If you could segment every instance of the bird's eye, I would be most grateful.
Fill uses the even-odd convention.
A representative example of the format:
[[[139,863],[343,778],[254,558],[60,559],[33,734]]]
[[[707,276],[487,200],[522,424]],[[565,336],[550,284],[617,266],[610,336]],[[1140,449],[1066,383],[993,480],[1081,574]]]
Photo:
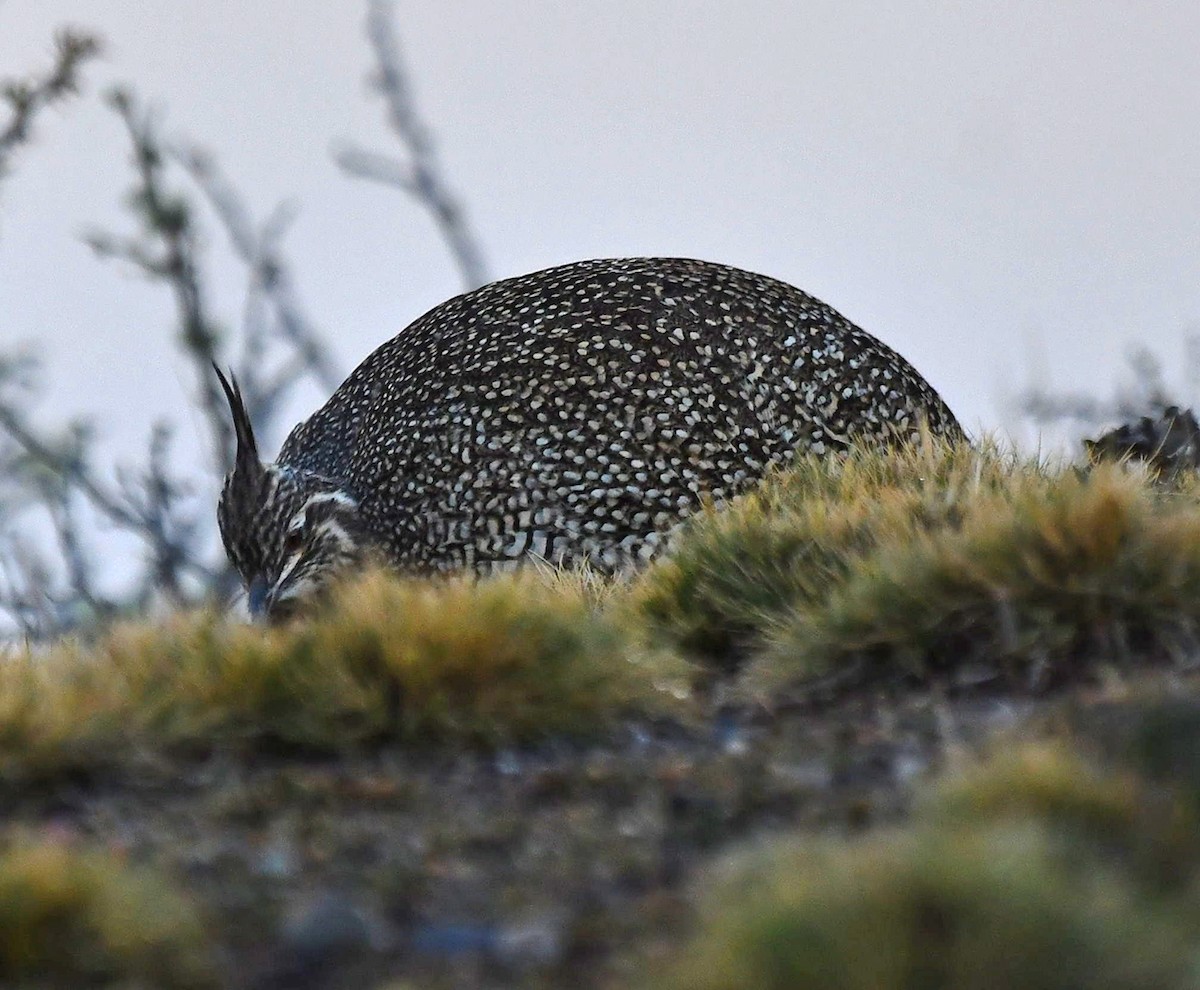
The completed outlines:
[[[283,551],[285,559],[293,556],[301,551],[305,545],[305,536],[302,527],[289,530],[285,537],[283,547]]]

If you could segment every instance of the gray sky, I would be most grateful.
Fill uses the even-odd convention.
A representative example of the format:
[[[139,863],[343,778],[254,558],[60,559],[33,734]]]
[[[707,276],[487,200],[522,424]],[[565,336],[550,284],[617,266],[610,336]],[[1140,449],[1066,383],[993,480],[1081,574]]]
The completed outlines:
[[[1005,426],[1004,397],[1032,380],[1108,394],[1130,346],[1142,340],[1178,364],[1183,332],[1200,326],[1200,3],[1054,0],[991,3],[870,0],[584,3],[411,0],[400,3],[398,22],[422,112],[434,129],[450,181],[468,207],[496,278],[596,255],[679,254],[731,263],[782,278],[823,299],[912,359],[973,430]],[[329,159],[330,143],[345,138],[390,149],[380,105],[363,84],[371,62],[358,2],[206,0],[0,0],[0,77],[46,65],[53,28],[68,22],[96,28],[109,40],[105,61],[88,69],[86,97],[40,121],[36,144],[22,153],[0,199],[0,347],[33,341],[45,358],[50,391],[45,418],[97,412],[110,448],[133,457],[157,416],[178,422],[182,455],[201,456],[193,380],[170,344],[171,307],[165,291],[91,255],[78,236],[93,226],[129,229],[118,202],[131,181],[119,122],[96,98],[104,85],[123,80],[164,109],[167,132],[208,146],[260,215],[287,197],[303,210],[287,241],[302,299],[348,370],[379,343],[458,289],[457,274],[426,216],[398,193],[343,178]],[[216,307],[233,324],[244,280],[214,228]],[[300,397],[296,419],[323,400],[315,390]]]

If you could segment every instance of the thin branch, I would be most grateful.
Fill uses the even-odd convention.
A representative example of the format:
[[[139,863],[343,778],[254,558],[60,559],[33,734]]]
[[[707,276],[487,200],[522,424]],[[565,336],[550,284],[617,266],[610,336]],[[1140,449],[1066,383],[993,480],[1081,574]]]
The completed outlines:
[[[197,519],[181,514],[179,505],[192,491],[190,484],[171,478],[167,456],[172,432],[166,424],[158,423],[153,428],[150,440],[147,467],[137,475],[119,470],[118,479],[124,501],[138,521],[138,532],[149,547],[150,572],[145,583],[147,593],[155,588],[176,604],[183,604],[189,599],[183,587],[183,576],[189,572],[207,585],[219,579],[220,573],[200,562],[196,541],[199,529]]]
[[[16,538],[6,538],[0,558],[0,607],[11,616],[24,640],[29,643],[44,638],[48,630],[57,628],[59,624],[52,621],[50,615],[49,573],[44,561]]]
[[[465,289],[472,289],[489,281],[477,238],[468,225],[462,208],[447,186],[428,128],[418,115],[393,23],[393,6],[390,0],[369,0],[367,32],[375,53],[377,65],[373,86],[385,99],[390,126],[408,154],[408,165],[351,145],[334,152],[335,160],[348,175],[395,186],[410,194],[431,213],[458,266]]]
[[[205,155],[175,150],[161,142],[153,115],[139,108],[129,94],[117,89],[108,98],[130,134],[137,180],[128,202],[141,223],[131,237],[95,232],[88,239],[98,254],[130,262],[151,279],[167,283],[174,295],[180,346],[195,366],[201,383],[201,405],[213,439],[214,459],[221,473],[232,460],[233,437],[225,401],[210,371],[221,337],[206,307],[198,230],[193,209],[183,194],[167,186],[167,169],[173,160],[188,171],[230,236],[233,249],[250,270],[243,357],[245,398],[257,425],[263,425],[282,405],[283,394],[307,374],[315,375],[332,389],[339,378],[317,333],[301,310],[279,245],[295,212],[284,203],[256,227],[242,200]],[[26,413],[27,400],[0,395],[0,444],[0,452],[13,466],[17,486],[33,484],[33,504],[47,514],[58,547],[58,572],[8,534],[0,543],[6,588],[0,588],[0,608],[15,617],[21,628],[52,635],[78,619],[78,612],[61,612],[60,604],[81,603],[100,619],[116,610],[94,589],[93,565],[82,540],[73,499],[77,494],[122,533],[134,537],[145,549],[145,567],[139,572],[137,588],[121,601],[143,609],[159,594],[177,606],[197,600],[197,594],[225,599],[237,581],[229,563],[205,564],[200,519],[187,507],[193,488],[171,474],[168,453],[170,430],[160,423],[152,432],[145,467],[132,471],[116,469],[116,488],[101,481],[88,462],[89,436],[79,427],[63,442],[37,431]],[[0,383],[28,390],[30,361],[0,357]],[[260,301],[270,305],[272,333],[289,351],[272,371],[267,363],[268,335]]]
[[[279,242],[296,214],[295,206],[281,203],[257,230],[246,206],[232,185],[220,172],[212,157],[198,149],[172,147],[171,154],[188,172],[207,199],[225,228],[236,253],[251,271],[251,297],[261,293],[269,300],[275,312],[279,334],[301,355],[304,372],[310,372],[329,390],[336,388],[342,378],[317,332],[298,303],[290,270],[279,251]],[[261,353],[253,334],[247,333],[248,359],[240,375],[247,393],[258,391],[252,386]]]
[[[6,172],[8,161],[16,148],[30,139],[34,119],[40,111],[76,93],[79,87],[79,70],[86,61],[98,55],[102,46],[98,37],[78,29],[67,28],[60,31],[55,39],[55,63],[45,75],[22,80],[11,80],[0,84],[0,96],[10,109],[8,120],[0,125],[0,177]]]
[[[113,606],[99,595],[95,588],[92,570],[92,563],[84,547],[76,512],[72,504],[70,489],[60,484],[54,486],[54,490],[44,492],[43,503],[48,510],[62,558],[66,566],[68,583],[72,596],[88,605],[94,613],[105,614],[113,611]]]
[[[77,452],[66,453],[56,450],[35,432],[18,409],[8,404],[0,403],[0,427],[21,448],[28,458],[81,490],[98,510],[118,525],[128,527],[136,526],[136,518],[96,481]]]
[[[123,120],[134,149],[133,160],[139,180],[129,199],[142,218],[143,228],[138,238],[114,238],[104,234],[92,234],[87,240],[99,255],[126,259],[152,277],[168,281],[175,297],[182,349],[192,363],[199,383],[201,403],[211,435],[214,466],[221,474],[233,463],[234,439],[223,396],[210,370],[218,357],[219,329],[208,315],[203,293],[196,234],[189,204],[183,196],[165,188],[164,154],[152,115],[139,109],[127,90],[114,89],[107,99]]]
[[[77,423],[67,441],[56,444],[39,435],[15,403],[0,399],[0,429],[20,450],[29,464],[39,469],[49,481],[40,482],[41,500],[57,526],[64,521],[62,501],[68,491],[79,491],[99,513],[120,529],[143,537],[150,543],[156,563],[168,562],[175,573],[170,579],[171,587],[178,588],[180,571],[189,573],[207,583],[212,580],[216,572],[202,564],[188,545],[188,532],[178,526],[168,527],[164,522],[171,517],[182,486],[165,479],[165,440],[159,427],[151,441],[151,477],[158,486],[158,499],[140,500],[129,497],[129,488],[121,495],[112,493],[93,474],[86,456],[87,432]],[[65,550],[72,537],[59,531],[60,542]]]
[[[343,169],[355,177],[369,180],[394,187],[408,194],[415,196],[419,194],[419,188],[412,168],[387,155],[349,145],[335,150],[334,157],[337,164]]]
[[[1145,416],[1159,416],[1172,405],[1183,404],[1165,379],[1161,362],[1153,353],[1142,347],[1128,353],[1127,359],[1133,380],[1117,389],[1111,398],[1099,399],[1091,395],[1053,393],[1040,387],[1028,388],[1017,400],[1024,416],[1040,426],[1067,421],[1091,430],[1116,421],[1130,421]],[[1194,389],[1189,387],[1196,378],[1200,363],[1200,343],[1194,335],[1185,340],[1185,390],[1194,396]]]

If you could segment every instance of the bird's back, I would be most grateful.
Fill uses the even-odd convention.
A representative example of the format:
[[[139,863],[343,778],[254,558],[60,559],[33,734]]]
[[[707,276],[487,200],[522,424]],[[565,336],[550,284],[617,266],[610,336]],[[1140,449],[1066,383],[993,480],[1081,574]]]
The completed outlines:
[[[962,431],[941,398],[901,356],[815,298],[777,280],[728,267],[694,260],[639,258],[580,262],[490,284],[439,305],[368,356],[319,411],[289,435],[278,462],[336,480],[352,493],[377,545],[395,564],[416,570],[489,569],[531,554],[566,563],[584,557],[610,569],[652,556],[662,544],[662,534],[709,497],[719,500],[735,495],[798,450],[826,451],[843,448],[852,438],[893,440],[914,434],[922,421],[935,433],[957,438]]]

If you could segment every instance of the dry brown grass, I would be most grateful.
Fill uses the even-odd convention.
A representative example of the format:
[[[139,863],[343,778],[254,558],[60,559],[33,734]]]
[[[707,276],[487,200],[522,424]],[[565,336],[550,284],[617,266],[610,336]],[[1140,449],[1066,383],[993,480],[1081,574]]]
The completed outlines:
[[[584,585],[564,579],[549,583],[532,574],[485,581],[407,582],[373,573],[342,587],[318,617],[277,629],[232,624],[204,615],[180,617],[161,626],[138,625],[119,628],[94,647],[63,647],[46,655],[26,656],[0,665],[0,774],[17,777],[84,770],[143,751],[206,751],[214,747],[282,747],[315,752],[341,752],[387,740],[502,745],[562,734],[589,734],[629,713],[654,714],[678,708],[686,692],[685,667],[668,655],[636,648],[620,628],[597,612]]]
[[[769,704],[779,692],[809,683],[852,687],[866,680],[942,682],[954,688],[989,683],[1035,691],[1101,670],[1188,659],[1200,646],[1200,502],[1190,479],[1163,485],[1143,470],[1113,464],[1086,471],[1025,460],[987,446],[950,448],[931,442],[892,453],[857,451],[840,460],[804,459],[726,509],[703,514],[690,524],[671,557],[647,571],[629,592],[628,603],[654,642],[669,644],[718,670],[739,672],[743,693]]]

